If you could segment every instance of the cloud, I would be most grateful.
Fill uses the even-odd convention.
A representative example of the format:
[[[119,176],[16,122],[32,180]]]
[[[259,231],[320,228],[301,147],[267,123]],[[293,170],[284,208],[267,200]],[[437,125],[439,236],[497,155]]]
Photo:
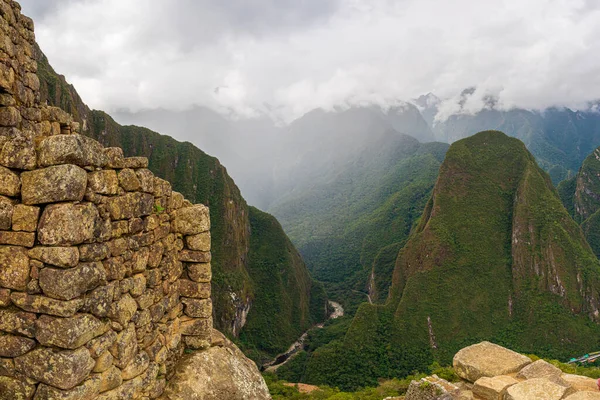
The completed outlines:
[[[558,105],[582,107],[600,96],[600,4],[595,0],[397,0],[128,0],[70,0],[38,1],[23,1],[23,12],[35,18],[38,41],[57,71],[65,74],[91,106],[108,110],[153,108],[184,109],[196,104],[245,116],[268,113],[287,122],[318,106],[327,109],[355,104],[375,103],[385,105],[432,92],[447,100],[439,108],[446,114],[455,112],[460,92],[467,87],[477,87],[463,111],[476,112],[492,95],[497,107],[541,109]]]

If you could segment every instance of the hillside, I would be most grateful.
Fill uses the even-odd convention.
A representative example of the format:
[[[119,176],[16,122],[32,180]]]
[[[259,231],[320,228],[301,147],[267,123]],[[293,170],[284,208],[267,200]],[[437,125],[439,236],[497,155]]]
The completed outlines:
[[[309,358],[303,378],[310,383],[327,383],[346,388],[375,384],[377,377],[405,376],[414,370],[425,370],[434,359],[446,364],[460,347],[482,340],[489,340],[525,352],[563,359],[590,351],[600,345],[598,319],[598,284],[600,280],[600,265],[580,230],[563,206],[547,174],[541,170],[522,142],[495,131],[487,131],[454,143],[447,152],[436,184],[418,225],[399,254],[395,264],[390,295],[385,305],[362,304],[343,338],[317,349]]]
[[[419,217],[434,184],[447,145],[439,143],[422,144],[412,137],[393,131],[386,131],[385,135],[366,143],[361,152],[341,165],[334,165],[306,183],[297,183],[296,188],[286,194],[269,209],[278,219],[303,256],[314,277],[326,283],[329,295],[342,302],[347,312],[352,313],[370,294],[372,302],[386,299],[395,255],[391,260],[387,255],[390,246],[397,252],[408,236],[415,220]],[[373,284],[368,289],[369,276],[373,269]]]
[[[234,336],[244,334],[244,343],[251,347],[254,356],[263,353],[274,355],[286,349],[304,330],[325,318],[326,298],[323,288],[310,277],[302,260],[281,229],[270,227],[266,231],[278,241],[266,242],[260,239],[264,233],[251,222],[272,218],[258,209],[248,206],[235,183],[219,160],[208,155],[188,142],[179,142],[172,138],[141,127],[120,125],[104,112],[89,109],[81,99],[73,86],[66,83],[64,77],[56,74],[41,51],[37,48],[38,73],[41,83],[42,100],[60,107],[73,114],[82,125],[82,132],[106,145],[122,147],[126,156],[145,156],[149,158],[149,168],[157,175],[171,182],[173,188],[195,203],[204,203],[210,206],[213,250],[213,279],[212,283],[215,320],[215,327]],[[263,305],[264,293],[268,293],[272,299],[288,305],[275,309]],[[282,332],[276,341],[272,341],[264,331],[267,327]],[[285,244],[284,251],[286,256],[274,263],[267,258],[274,254],[282,254],[281,243]],[[259,271],[257,266],[262,264],[269,276],[281,283],[275,286],[264,278],[265,271]],[[311,300],[322,302],[321,307],[309,307]],[[248,332],[243,332],[246,324],[250,327]]]
[[[584,161],[576,176],[570,179],[564,181],[559,184],[558,190],[564,205],[575,220],[580,223],[587,240],[594,251],[596,255],[600,257],[600,148],[593,151]]]

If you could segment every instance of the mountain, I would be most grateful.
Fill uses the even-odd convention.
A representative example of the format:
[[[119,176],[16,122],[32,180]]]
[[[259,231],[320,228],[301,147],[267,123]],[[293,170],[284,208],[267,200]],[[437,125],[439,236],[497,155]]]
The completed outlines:
[[[593,111],[574,111],[567,108],[550,108],[540,112],[521,109],[501,110],[496,108],[494,100],[490,99],[484,109],[473,114],[461,109],[446,118],[434,119],[431,126],[437,140],[450,143],[470,136],[481,131],[491,129],[499,130],[524,142],[528,149],[536,158],[539,165],[550,174],[554,184],[575,175],[584,159],[600,144],[600,113]],[[426,98],[422,96],[417,102],[423,115],[437,114],[441,103],[430,97]],[[462,93],[458,106],[462,107],[473,92],[468,90]]]
[[[215,327],[234,336],[241,335],[246,349],[256,358],[263,354],[274,355],[283,351],[308,328],[326,317],[327,300],[322,285],[312,279],[298,253],[273,217],[253,207],[249,207],[234,182],[218,159],[210,156],[188,142],[180,142],[170,137],[136,126],[121,126],[104,112],[89,109],[81,99],[72,85],[67,84],[63,76],[56,74],[41,51],[36,48],[42,100],[70,112],[82,125],[82,132],[108,146],[121,146],[127,156],[148,156],[152,172],[172,183],[173,188],[195,203],[204,203],[210,207],[213,260],[212,296],[215,313]],[[273,332],[277,332],[277,337],[273,339]]]
[[[539,166],[522,142],[497,131],[486,131],[453,143],[447,152],[431,196],[418,223],[396,259],[390,293],[385,305],[362,304],[343,337],[317,349],[307,358],[303,376],[308,383],[324,383],[345,388],[376,384],[376,378],[407,375],[415,370],[425,371],[435,359],[446,365],[461,347],[483,340],[489,340],[524,352],[562,359],[594,350],[600,345],[599,304],[600,263],[587,243],[580,228],[564,208],[548,175]]]
[[[322,172],[311,175],[304,180],[300,178],[293,180],[295,186],[272,205],[269,211],[276,216],[303,256],[312,274],[326,285],[329,294],[343,303],[347,313],[355,311],[358,305],[369,297],[371,301],[385,300],[395,257],[389,262],[387,247],[392,246],[396,253],[408,236],[414,222],[419,216],[431,192],[442,160],[448,145],[440,143],[422,144],[412,137],[389,130],[378,136],[373,136],[362,144],[360,150],[351,150],[353,156],[339,164],[333,162],[315,169]],[[368,291],[369,274],[373,283]]]
[[[576,176],[560,183],[558,187],[558,191],[565,206],[575,220],[580,223],[587,240],[597,256],[600,257],[600,148],[596,148],[584,161]]]

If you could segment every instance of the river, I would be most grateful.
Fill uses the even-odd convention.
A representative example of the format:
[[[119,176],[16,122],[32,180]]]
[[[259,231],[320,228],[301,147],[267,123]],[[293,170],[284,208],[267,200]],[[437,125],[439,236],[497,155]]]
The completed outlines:
[[[292,344],[286,352],[278,355],[270,363],[263,364],[262,369],[268,372],[274,372],[282,365],[283,365],[292,358],[297,353],[304,348],[304,343],[308,335],[308,332],[312,329],[319,329],[324,327],[324,323],[321,323],[314,326],[302,334],[298,340]],[[328,301],[329,305],[333,308],[333,310],[327,319],[335,319],[343,316],[344,312],[343,307],[339,303],[332,301]]]

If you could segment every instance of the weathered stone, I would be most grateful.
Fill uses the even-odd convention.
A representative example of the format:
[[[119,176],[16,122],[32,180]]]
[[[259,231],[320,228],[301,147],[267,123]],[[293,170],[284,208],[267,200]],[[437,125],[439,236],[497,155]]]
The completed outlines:
[[[150,315],[152,319],[152,321],[157,323],[158,322],[164,317],[166,310],[166,308],[163,302],[159,302],[149,307],[149,309]]]
[[[47,137],[41,141],[38,150],[38,163],[42,166],[49,166],[61,164],[73,164],[81,166],[90,166],[103,167],[108,163],[108,159],[104,153],[104,148],[100,143],[90,138],[77,134],[72,134],[68,135],[57,135]]]
[[[0,126],[17,126],[21,120],[21,116],[18,109],[14,107],[0,107]]]
[[[6,289],[0,288],[0,307],[6,307],[10,305],[11,303],[11,293],[9,289]]]
[[[168,201],[167,208],[170,212],[181,208],[183,204],[184,198],[182,194],[178,192],[173,191],[169,197],[168,196]]]
[[[135,326],[132,322],[127,327],[117,335],[117,338],[109,350],[115,359],[115,365],[121,368],[125,367],[134,357],[138,350]]]
[[[26,290],[30,272],[29,261],[26,251],[23,247],[7,246],[0,246],[0,286],[11,289],[24,291]]]
[[[32,398],[36,389],[36,386],[28,382],[18,379],[11,378],[6,376],[0,376],[0,400],[28,400]]]
[[[42,315],[36,322],[36,338],[38,342],[45,346],[54,346],[69,349],[75,349],[82,346],[92,339],[102,334],[106,331],[106,326],[96,318],[88,314],[79,314],[72,317],[66,318]]]
[[[147,266],[150,254],[150,249],[144,247],[138,251],[134,252],[132,260],[132,268],[134,273],[144,272]]]
[[[106,243],[110,251],[112,256],[114,257],[122,255],[127,249],[128,251],[128,241],[124,238],[117,238],[117,239],[110,240],[112,241]]]
[[[35,233],[31,232],[24,232],[4,231],[0,231],[0,245],[8,245],[28,247],[33,247],[35,242]]]
[[[80,296],[82,294],[93,289],[106,282],[106,275],[102,264],[98,262],[93,262],[89,263],[81,263],[78,267],[70,269],[62,270],[51,268],[45,268],[40,272],[39,281],[40,286],[46,295],[61,300],[70,300]]]
[[[212,314],[212,302],[210,298],[202,299],[198,299],[181,297],[181,301],[185,306],[185,314],[190,317],[197,318],[209,318]]]
[[[79,246],[79,259],[82,261],[100,261],[105,259],[110,256],[110,251],[108,246],[104,243],[93,243],[91,244],[85,244]]]
[[[20,356],[24,354],[33,349],[36,345],[35,341],[31,339],[20,336],[17,336],[9,334],[4,334],[0,333],[0,357],[8,357],[12,358]]]
[[[14,211],[14,206],[11,201],[3,196],[0,196],[0,230],[7,230],[11,229]]]
[[[140,183],[140,187],[143,192],[152,193],[154,192],[154,175],[150,170],[146,169],[137,169],[136,174]]]
[[[196,318],[182,317],[180,322],[181,326],[181,334],[187,336],[207,336],[209,339],[212,332],[212,317],[206,318]]]
[[[507,389],[503,399],[508,400],[558,400],[562,398],[568,389],[545,378],[534,378],[511,386]]]
[[[135,297],[139,296],[145,292],[147,282],[145,276],[142,274],[137,274],[132,277],[133,286],[130,290],[130,294]]]
[[[178,279],[177,283],[180,295],[184,297],[198,298],[203,299],[210,298],[211,291],[211,287],[210,283],[199,283],[184,279]]]
[[[144,227],[143,219],[139,218],[134,218],[129,221],[129,225],[128,229],[131,234],[135,234],[143,231]]]
[[[187,264],[187,270],[189,277],[192,281],[199,282],[210,282],[212,277],[211,268],[211,263],[200,263],[196,264]]]
[[[26,170],[33,170],[36,166],[36,153],[34,145],[31,139],[21,136],[6,141],[0,152],[0,165],[10,168]]]
[[[89,312],[97,317],[102,318],[107,316],[114,297],[115,287],[112,283],[107,285],[101,286],[86,294],[84,301],[83,311]]]
[[[162,259],[164,247],[162,243],[158,242],[160,243],[153,244],[149,249],[149,256],[148,260],[147,265],[150,268],[155,268],[159,266]]]
[[[103,263],[106,273],[107,278],[109,281],[114,280],[122,280],[126,276],[128,268],[127,267],[127,263],[124,262],[123,258],[119,256],[120,257],[115,257],[109,258],[103,261]]]
[[[107,370],[113,366],[113,362],[114,358],[110,352],[106,351],[100,355],[96,360],[96,363],[92,371],[92,372],[99,373],[103,372]]]
[[[522,379],[540,378],[554,376],[559,376],[563,373],[560,369],[545,361],[540,359],[526,366],[517,374],[517,378]]]
[[[125,294],[119,301],[112,304],[109,309],[108,317],[122,325],[126,325],[131,319],[135,313],[137,309],[137,303],[129,294]]]
[[[597,382],[596,379],[591,378],[583,376],[571,374],[562,374],[561,377],[564,381],[574,389],[578,391],[594,391],[598,390]]]
[[[600,392],[599,393],[596,388],[596,392],[586,391],[579,392],[569,395],[571,396],[565,397],[565,400],[600,400]]]
[[[186,241],[187,247],[192,250],[207,252],[211,250],[211,239],[210,232],[208,231],[199,234],[186,237]]]
[[[197,263],[209,263],[211,260],[211,252],[206,252],[186,250],[182,250],[179,255],[179,259],[184,262]]]
[[[134,378],[140,375],[146,371],[150,363],[150,359],[148,355],[145,351],[140,351],[134,358],[122,371],[122,376],[123,380],[129,380]]]
[[[36,315],[31,313],[13,310],[11,309],[0,309],[0,331],[11,333],[24,335],[28,337],[34,337]]]
[[[156,177],[154,179],[154,188],[155,186],[154,195],[156,197],[161,197],[165,196],[170,193],[171,193],[171,184],[167,181],[163,179]]]
[[[7,168],[0,166],[0,195],[13,196],[18,196],[20,193],[21,185],[21,181],[19,175],[18,175]]]
[[[531,363],[531,359],[513,351],[489,342],[481,342],[481,343],[469,346],[460,350],[454,357],[453,362],[453,366],[457,374],[462,378],[473,383],[482,377],[491,377],[499,375],[505,375],[517,372],[527,365]]]
[[[128,157],[123,159],[123,168],[139,169],[143,168],[147,168],[149,164],[148,159],[145,157]]]
[[[43,213],[39,224],[38,235],[38,240],[45,245],[70,245],[79,244],[94,239],[97,227],[100,222],[100,219],[97,208],[91,203],[74,204],[70,203],[64,203],[60,204],[53,204],[46,207]]]
[[[112,367],[100,374],[100,386],[99,390],[101,393],[117,388],[124,382],[121,376],[121,372],[117,367]]]
[[[118,176],[119,183],[122,188],[126,191],[137,191],[141,189],[141,184],[134,170],[126,168],[119,171]]]
[[[83,383],[69,390],[61,390],[44,384],[40,384],[35,394],[34,400],[84,400],[93,399],[99,393],[100,379],[96,377],[94,377],[84,381]]]
[[[189,400],[199,398],[240,400],[244,399],[263,400],[271,399],[268,389],[262,377],[255,364],[250,360],[234,345],[229,341],[225,347],[213,347],[205,351],[195,353],[184,359],[177,365],[174,376],[170,379],[165,392],[165,398],[176,400]]]
[[[473,386],[473,393],[482,398],[488,400],[502,400],[506,389],[511,386],[520,382],[511,376],[503,375],[493,377],[483,377],[478,379]]]
[[[119,182],[116,171],[112,170],[102,170],[98,171],[95,171],[88,173],[88,188],[96,193],[107,195],[114,195],[118,194],[119,186]]]
[[[67,201],[81,201],[84,197],[87,181],[87,173],[81,168],[75,165],[65,164],[21,173],[22,183],[22,199],[23,203],[28,205]]]
[[[15,359],[15,368],[21,373],[33,379],[63,390],[71,389],[82,382],[88,375],[95,364],[94,360],[90,356],[89,351],[83,347],[76,350],[58,350],[40,347],[22,356]]]
[[[184,235],[194,235],[210,230],[210,220],[209,209],[205,206],[201,204],[177,210],[172,213],[172,228],[174,232],[183,234]]]
[[[58,300],[38,295],[31,295],[19,292],[13,292],[11,295],[12,302],[18,307],[25,311],[53,315],[63,317],[72,317],[83,305],[83,300],[77,299],[66,301]]]
[[[108,198],[107,203],[108,210],[112,219],[117,220],[129,219],[151,214],[153,206],[153,198],[150,194],[135,192],[130,192],[124,195]]]
[[[12,215],[12,229],[16,231],[20,231],[33,232],[37,229],[38,220],[40,211],[39,207],[23,205],[24,204],[16,204],[14,208]]]
[[[75,247],[45,247],[40,246],[30,249],[28,252],[29,257],[57,267],[70,268],[77,266],[79,262],[79,250]]]

